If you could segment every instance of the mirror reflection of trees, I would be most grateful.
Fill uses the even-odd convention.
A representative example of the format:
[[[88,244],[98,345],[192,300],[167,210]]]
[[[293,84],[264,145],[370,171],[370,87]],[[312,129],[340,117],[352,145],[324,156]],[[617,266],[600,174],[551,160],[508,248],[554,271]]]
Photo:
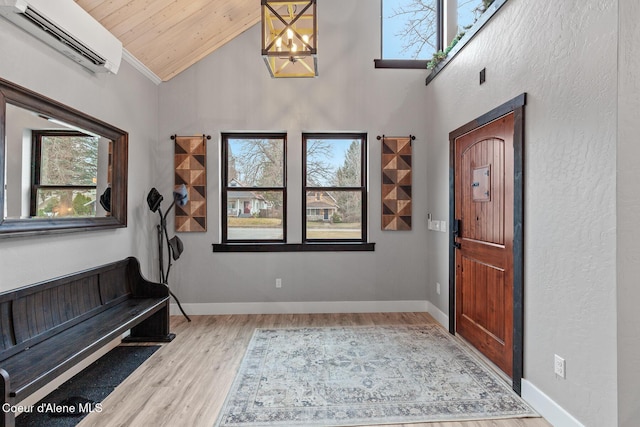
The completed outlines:
[[[83,217],[96,216],[96,192],[98,168],[98,155],[99,137],[85,135],[77,133],[69,134],[59,134],[54,132],[40,131],[35,136],[37,146],[35,152],[39,157],[34,163],[34,185],[36,206],[32,206],[36,216],[43,217]]]
[[[106,122],[7,80],[0,78],[0,92],[3,96],[0,114],[0,139],[3,147],[0,151],[0,172],[4,177],[4,188],[0,188],[0,237],[36,235],[122,228],[127,226],[128,173],[127,162],[129,140],[127,132]],[[77,187],[83,196],[49,194],[39,207],[37,191],[50,191],[54,189],[53,184],[47,188],[34,180],[34,166],[39,160],[34,151],[34,137],[37,132],[81,134],[100,138],[99,147],[97,183],[88,187],[95,187],[98,198],[83,185]],[[64,197],[67,203],[64,209],[54,209]],[[47,209],[48,215],[37,216],[39,211]],[[64,218],[59,216],[63,212],[71,213]],[[79,159],[76,163],[84,163],[85,159]],[[104,205],[99,199],[104,194]]]
[[[99,138],[85,135],[75,136],[43,136],[41,144],[41,185],[67,185],[71,186],[90,185],[95,185],[97,180],[98,162],[98,148]]]

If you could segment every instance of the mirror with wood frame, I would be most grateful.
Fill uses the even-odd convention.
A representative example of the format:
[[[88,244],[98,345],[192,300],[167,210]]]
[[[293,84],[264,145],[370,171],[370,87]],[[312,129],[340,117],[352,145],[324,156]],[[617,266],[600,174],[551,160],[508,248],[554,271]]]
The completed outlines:
[[[53,100],[0,78],[0,190],[0,238],[5,237],[123,227],[127,225],[127,169],[128,133]]]

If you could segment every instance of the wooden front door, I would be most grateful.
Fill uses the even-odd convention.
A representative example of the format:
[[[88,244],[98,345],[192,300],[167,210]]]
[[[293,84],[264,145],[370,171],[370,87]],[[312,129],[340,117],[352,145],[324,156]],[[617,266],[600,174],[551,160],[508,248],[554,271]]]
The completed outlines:
[[[513,288],[514,158],[513,140],[514,130],[514,114],[510,113],[455,139],[455,178],[454,182],[455,200],[455,217],[459,224],[455,238],[455,278],[456,332],[484,354],[509,376],[513,375]]]

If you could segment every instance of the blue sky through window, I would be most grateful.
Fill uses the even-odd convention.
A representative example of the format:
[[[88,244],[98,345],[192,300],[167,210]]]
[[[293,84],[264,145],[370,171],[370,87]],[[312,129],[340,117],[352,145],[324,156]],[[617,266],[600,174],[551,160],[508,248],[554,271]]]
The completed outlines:
[[[347,152],[354,139],[331,139],[324,140],[329,150],[321,152],[321,156],[308,159],[310,161],[320,161],[328,164],[333,169],[333,173],[344,164]],[[229,138],[228,142],[231,155],[236,158],[241,157],[246,153],[247,147],[246,139],[240,138]],[[240,175],[238,179],[243,180],[244,174],[239,163],[235,165]],[[322,185],[332,185],[333,175],[319,184]],[[310,138],[307,143],[310,144],[317,139]],[[247,184],[243,182],[241,184]]]
[[[401,35],[406,24],[412,16],[406,14],[395,16],[397,11],[401,8],[407,8],[416,0],[383,0],[382,5],[382,29],[383,33],[382,46],[382,59],[413,59],[426,60],[431,59],[435,49],[430,46],[426,45],[417,56],[414,56],[415,49],[410,49],[403,52],[403,47],[404,41]],[[482,4],[482,0],[459,0],[458,5],[458,23],[459,33],[466,26],[471,25],[478,14],[473,11]],[[435,11],[436,0],[422,0],[422,3],[431,5]],[[435,38],[430,42],[435,46]]]

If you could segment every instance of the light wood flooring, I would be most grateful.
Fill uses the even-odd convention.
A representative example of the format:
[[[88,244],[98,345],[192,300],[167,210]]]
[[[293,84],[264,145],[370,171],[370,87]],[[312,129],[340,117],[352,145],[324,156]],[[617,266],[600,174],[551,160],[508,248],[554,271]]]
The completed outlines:
[[[255,328],[313,326],[366,325],[410,325],[434,323],[433,318],[425,313],[376,313],[372,314],[313,314],[193,316],[190,324],[181,316],[172,316],[170,329],[178,335],[173,342],[165,344],[147,360],[110,395],[103,402],[103,412],[89,415],[80,423],[79,427],[98,426],[157,426],[212,427],[223,404],[236,372]],[[403,426],[447,427],[550,427],[543,418],[419,424],[403,424]]]

